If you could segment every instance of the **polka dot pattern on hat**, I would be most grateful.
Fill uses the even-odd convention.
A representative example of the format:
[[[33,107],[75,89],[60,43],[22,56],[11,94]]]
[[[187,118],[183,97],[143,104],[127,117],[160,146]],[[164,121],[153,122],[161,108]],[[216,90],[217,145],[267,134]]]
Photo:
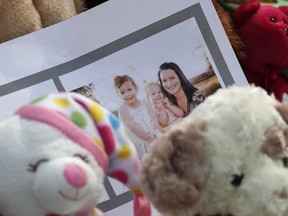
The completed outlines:
[[[65,108],[69,106],[70,104],[70,102],[66,99],[59,98],[55,98],[54,101],[54,102],[56,105],[57,106],[63,108]]]
[[[130,148],[127,146],[121,146],[120,150],[119,151],[117,156],[121,159],[125,159],[130,157],[132,153]]]
[[[113,135],[113,131],[112,131],[110,126],[108,125],[103,125],[98,127],[99,133],[101,134],[103,141],[105,144],[105,149],[107,153],[109,156],[114,152],[116,147],[115,138]]]
[[[123,125],[115,115],[102,107],[102,106],[91,100],[81,95],[73,93],[68,94],[64,93],[57,94],[52,94],[33,101],[38,105],[44,106],[60,113],[66,117],[92,139],[96,145],[105,150],[110,159],[109,171],[111,175],[116,173],[116,178],[124,183],[133,185],[136,184],[136,180],[134,179],[135,173],[139,171],[134,169],[138,162],[135,148],[128,136],[126,130]]]
[[[96,104],[92,104],[89,108],[89,112],[90,112],[92,117],[96,122],[100,122],[104,120],[104,113],[103,113],[101,108],[100,105],[99,105],[95,103]]]
[[[127,184],[128,182],[129,177],[128,176],[126,172],[122,170],[115,170],[111,172],[111,176],[121,181],[122,183]]]
[[[60,93],[58,94],[51,94],[38,99],[33,102],[35,105],[44,107],[59,113],[63,116],[83,132],[83,136],[87,136],[92,142],[94,147],[105,151],[109,159],[107,175],[113,177],[125,184],[136,195],[142,194],[139,188],[137,177],[140,164],[135,147],[128,136],[126,129],[115,115],[95,102],[79,94],[73,93]],[[63,130],[68,134],[70,130]],[[97,158],[97,154],[93,156]]]
[[[72,112],[70,118],[72,122],[80,128],[81,128],[81,129],[86,127],[87,125],[87,121],[85,117],[79,112],[75,111],[76,112]]]

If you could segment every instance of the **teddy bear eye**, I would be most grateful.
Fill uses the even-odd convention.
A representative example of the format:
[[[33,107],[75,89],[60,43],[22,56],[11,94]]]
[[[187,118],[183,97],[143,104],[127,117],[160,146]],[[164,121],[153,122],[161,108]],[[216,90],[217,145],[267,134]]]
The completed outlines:
[[[231,182],[230,183],[235,187],[239,187],[241,184],[244,177],[244,174],[242,173],[240,174],[233,174],[232,177],[233,177]]]
[[[281,20],[281,23],[287,23],[283,20]]]
[[[89,163],[89,159],[88,159],[87,155],[83,155],[76,153],[78,154],[74,154],[75,157],[79,157],[81,159],[86,163]]]
[[[31,172],[36,172],[38,167],[41,163],[46,162],[49,160],[47,159],[41,159],[34,164],[29,164],[29,166],[28,171]]]
[[[271,22],[275,23],[276,21],[275,17],[271,17],[270,20]]]
[[[288,158],[284,157],[282,160],[283,164],[283,166],[287,168],[288,166]]]

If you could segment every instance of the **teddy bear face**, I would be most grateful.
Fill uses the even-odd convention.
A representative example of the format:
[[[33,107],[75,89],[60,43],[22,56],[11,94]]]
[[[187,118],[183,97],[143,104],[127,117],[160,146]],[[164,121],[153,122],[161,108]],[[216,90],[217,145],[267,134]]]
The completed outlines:
[[[234,21],[236,28],[238,34],[245,46],[246,56],[245,60],[241,62],[241,65],[249,83],[252,83],[265,89],[269,94],[273,93],[278,100],[282,101],[284,93],[288,93],[287,79],[284,75],[284,72],[288,67],[288,6],[274,7],[270,5],[261,5],[258,0],[248,0],[238,7],[233,14]]]
[[[284,216],[288,206],[288,185],[287,152],[288,130],[287,122],[288,110],[287,105],[285,109],[274,97],[270,97],[264,90],[254,87],[234,87],[227,89],[221,89],[196,108],[183,122],[173,128],[166,134],[158,138],[152,144],[149,154],[143,158],[141,177],[144,192],[160,211],[170,216],[197,215],[206,216],[217,215],[248,216],[255,215]],[[277,111],[276,107],[283,107]]]
[[[14,116],[0,124],[0,142],[3,149],[0,154],[2,160],[0,170],[2,174],[0,185],[0,192],[3,196],[0,199],[0,211],[3,216],[8,215],[15,216],[26,215],[35,216],[64,215],[78,212],[79,211],[83,212],[88,211],[95,206],[100,196],[103,186],[104,173],[92,155],[87,151],[69,139],[58,130],[46,124],[38,122],[22,119],[18,116]]]
[[[248,65],[253,68],[260,70],[256,67],[267,67],[268,65],[272,65],[282,69],[288,67],[288,56],[287,52],[288,46],[288,17],[284,10],[269,5],[261,6],[259,2],[256,3],[252,1],[246,3],[247,7],[240,8],[235,12],[234,17],[235,22],[237,26],[237,31],[239,35],[245,44],[249,63]]]

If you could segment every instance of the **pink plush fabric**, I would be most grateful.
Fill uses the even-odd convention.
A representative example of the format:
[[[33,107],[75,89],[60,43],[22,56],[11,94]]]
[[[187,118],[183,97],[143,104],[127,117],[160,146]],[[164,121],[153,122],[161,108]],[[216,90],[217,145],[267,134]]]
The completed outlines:
[[[282,6],[278,8],[268,5],[262,5],[256,0],[249,0],[241,5],[234,13],[233,16],[237,31],[240,37],[243,41],[246,47],[247,57],[242,66],[248,81],[267,90],[268,93],[273,93],[280,102],[283,98],[283,93],[288,93],[288,83],[282,71],[288,67],[288,6]]]
[[[126,130],[120,120],[109,111],[95,102],[79,94],[73,93],[58,93],[47,95],[36,99],[32,104],[25,105],[19,108],[15,114],[25,119],[43,123],[51,126],[60,131],[65,135],[83,148],[87,150],[92,154],[99,165],[108,176],[112,177],[126,185],[135,196],[134,211],[134,216],[151,216],[151,211],[149,201],[143,196],[138,179],[138,175],[140,168],[140,162],[134,145],[130,139],[126,134]],[[81,185],[85,180],[79,178],[77,183],[74,179],[73,184]],[[70,179],[69,173],[64,173],[66,179]]]
[[[104,151],[97,146],[93,140],[89,137],[80,129],[73,124],[64,116],[59,113],[41,106],[31,104],[20,107],[15,114],[22,116],[24,118],[36,121],[45,123],[49,125],[58,129],[72,140],[80,145],[87,150],[92,153],[95,159],[102,168],[105,173],[108,168],[108,158]]]

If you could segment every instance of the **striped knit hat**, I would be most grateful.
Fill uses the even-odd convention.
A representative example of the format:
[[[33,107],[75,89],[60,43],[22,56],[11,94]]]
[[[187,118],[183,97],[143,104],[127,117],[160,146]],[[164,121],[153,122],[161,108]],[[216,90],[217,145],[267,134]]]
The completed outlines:
[[[140,167],[140,163],[134,146],[128,137],[125,129],[122,123],[110,112],[95,102],[79,94],[73,93],[57,93],[41,97],[37,99],[31,104],[23,106],[15,113],[25,119],[32,120],[44,123],[56,128],[66,135],[69,138],[82,147],[90,152],[106,174],[111,177],[115,178],[127,186],[135,196],[134,203],[134,216],[151,216],[149,203],[140,191],[139,184],[137,178]]]

